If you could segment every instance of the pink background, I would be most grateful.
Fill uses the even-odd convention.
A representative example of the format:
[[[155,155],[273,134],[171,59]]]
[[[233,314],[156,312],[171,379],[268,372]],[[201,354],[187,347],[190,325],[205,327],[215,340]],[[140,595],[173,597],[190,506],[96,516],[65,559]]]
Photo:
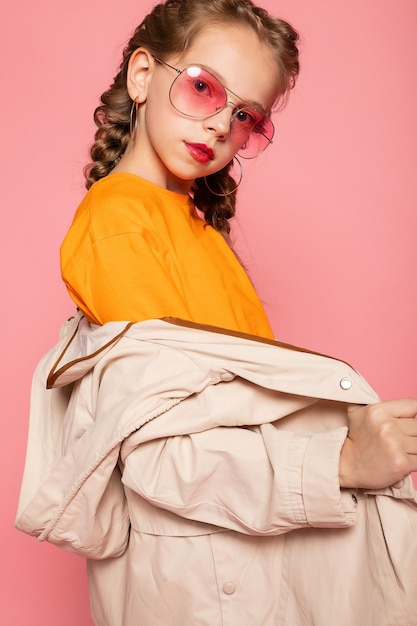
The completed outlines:
[[[417,396],[416,362],[417,334],[416,250],[417,212],[416,140],[417,4],[414,0],[279,0],[263,0],[266,7],[292,21],[302,34],[302,75],[288,107],[277,120],[276,142],[269,152],[253,163],[245,163],[245,181],[236,228],[239,248],[280,339],[334,355],[353,363],[379,392],[382,397]],[[108,85],[120,59],[122,45],[151,2],[137,0],[52,2],[52,0],[3,3],[1,57],[2,160],[1,261],[3,357],[1,363],[2,448],[0,458],[2,467],[0,621],[9,626],[67,626],[90,624],[84,561],[14,531],[13,524],[25,452],[31,374],[41,354],[55,342],[61,321],[74,311],[59,278],[58,248],[84,190],[81,172],[93,131],[91,116],[100,94]]]

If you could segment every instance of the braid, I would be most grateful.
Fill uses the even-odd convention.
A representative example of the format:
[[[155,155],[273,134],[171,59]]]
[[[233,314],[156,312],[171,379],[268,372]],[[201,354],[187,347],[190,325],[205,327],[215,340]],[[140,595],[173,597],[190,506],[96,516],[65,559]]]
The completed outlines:
[[[232,161],[221,170],[213,174],[206,177],[208,186],[203,178],[199,178],[195,180],[192,190],[194,195],[194,201],[197,208],[204,216],[205,221],[222,234],[225,239],[230,243],[230,225],[229,220],[234,217],[236,208],[236,199],[237,193],[236,182],[228,172],[232,165]],[[212,193],[210,189],[220,194],[227,194],[219,196]]]
[[[132,103],[126,88],[127,63],[123,62],[120,71],[116,76],[110,88],[101,95],[101,104],[94,110],[94,122],[98,128],[95,134],[95,140],[90,150],[92,162],[84,169],[87,190],[96,181],[110,173],[125,152],[129,139],[130,115]],[[127,48],[124,54],[124,60],[127,55]]]

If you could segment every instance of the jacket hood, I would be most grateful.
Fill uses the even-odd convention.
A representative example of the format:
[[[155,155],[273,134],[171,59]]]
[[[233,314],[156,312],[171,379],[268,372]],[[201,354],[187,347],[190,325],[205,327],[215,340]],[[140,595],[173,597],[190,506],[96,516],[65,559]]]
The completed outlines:
[[[61,330],[61,341],[59,345],[61,349],[58,353],[58,357],[50,371],[47,380],[47,389],[66,386],[84,377],[96,364],[118,341],[132,324],[127,322],[112,322],[103,326],[91,325],[84,316],[78,314],[74,317],[69,319]]]

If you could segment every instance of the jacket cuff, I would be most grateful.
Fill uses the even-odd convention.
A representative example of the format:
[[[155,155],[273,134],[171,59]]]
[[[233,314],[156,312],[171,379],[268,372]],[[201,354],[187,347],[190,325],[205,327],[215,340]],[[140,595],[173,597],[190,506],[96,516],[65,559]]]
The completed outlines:
[[[353,525],[357,519],[357,502],[355,494],[351,491],[340,489],[339,478],[339,466],[341,449],[347,436],[347,427],[342,427],[337,429],[314,434],[310,440],[305,453],[302,476],[302,489],[304,509],[307,522],[310,526],[327,528],[336,527],[347,527]]]

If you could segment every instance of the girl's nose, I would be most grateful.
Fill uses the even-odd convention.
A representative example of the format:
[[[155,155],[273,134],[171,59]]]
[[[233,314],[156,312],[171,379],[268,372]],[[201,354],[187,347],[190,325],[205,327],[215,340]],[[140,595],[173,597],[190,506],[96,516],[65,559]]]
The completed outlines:
[[[226,138],[230,133],[232,121],[233,110],[233,106],[226,105],[226,106],[215,114],[204,120],[204,127],[208,130],[215,133],[219,138]]]

